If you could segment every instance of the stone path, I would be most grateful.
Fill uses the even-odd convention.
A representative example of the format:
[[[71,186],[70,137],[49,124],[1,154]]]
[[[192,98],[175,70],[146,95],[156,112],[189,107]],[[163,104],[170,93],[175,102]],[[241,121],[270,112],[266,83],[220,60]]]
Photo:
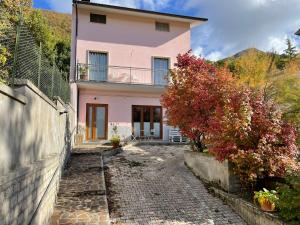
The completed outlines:
[[[103,172],[103,165],[102,158],[100,153],[88,153],[80,154],[78,151],[77,154],[72,154],[70,163],[62,178],[60,185],[59,192],[54,213],[52,217],[52,225],[99,225],[106,224],[109,220],[107,208],[107,202],[105,192],[105,184]]]
[[[186,225],[193,224],[210,225],[214,224],[219,225],[226,225],[231,224],[244,225],[245,223],[230,207],[226,205],[219,199],[211,195],[204,186],[185,166],[183,162],[183,151],[189,148],[186,146],[157,146],[127,147],[123,153],[117,156],[112,157],[105,163],[106,183],[108,187],[108,199],[111,219],[114,225],[156,225],[160,224],[165,225]]]

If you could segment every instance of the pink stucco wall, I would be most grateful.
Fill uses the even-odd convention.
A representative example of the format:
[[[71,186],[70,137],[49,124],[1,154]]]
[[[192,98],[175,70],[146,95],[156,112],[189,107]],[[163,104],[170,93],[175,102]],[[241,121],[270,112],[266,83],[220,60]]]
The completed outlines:
[[[128,94],[130,93],[113,93],[97,91],[81,91],[79,99],[79,105],[81,109],[85,109],[87,103],[96,104],[108,104],[108,109],[109,115],[108,119],[109,123],[113,122],[126,123],[131,123],[132,121],[131,109],[132,105],[147,105],[160,106],[160,96],[146,95],[134,93]],[[80,110],[79,116],[79,120],[81,124],[85,124],[86,120],[86,110]]]
[[[96,91],[80,91],[79,104],[80,109],[79,116],[79,125],[84,129],[86,125],[86,103],[99,104],[108,104],[108,119],[109,131],[108,136],[110,137],[111,133],[110,124],[113,123],[118,124],[118,126],[121,131],[121,135],[127,137],[131,135],[132,129],[132,105],[139,105],[160,106],[160,96],[151,94],[123,93],[110,92]],[[163,118],[165,115],[165,111],[163,111]]]
[[[168,22],[170,25],[170,32],[160,32],[155,30],[155,25],[156,19],[109,13],[99,12],[95,6],[95,10],[78,9],[78,35],[76,40],[75,30],[76,24],[75,10],[73,7],[72,42],[71,73],[71,82],[75,74],[75,68],[76,62],[83,63],[88,63],[88,51],[108,52],[109,66],[135,67],[140,68],[152,69],[153,57],[169,58],[171,68],[172,68],[179,53],[186,53],[190,48],[190,24],[183,22],[158,20],[158,22]],[[116,91],[105,92],[100,89],[96,90],[83,90],[79,88],[79,126],[85,130],[86,114],[86,103],[104,104],[108,104],[109,138],[111,128],[109,123],[117,123],[121,129],[121,134],[127,137],[131,135],[132,111],[132,105],[147,105],[160,106],[160,94],[135,93],[128,91],[127,93]],[[148,70],[142,71],[133,71],[133,78],[139,83],[151,84],[151,80],[152,72]],[[108,78],[113,81],[127,82],[128,77],[126,77],[127,72],[125,68],[123,72],[122,70],[108,72]],[[107,15],[107,24],[90,23],[90,13],[97,13]],[[167,139],[168,131],[168,126],[164,125],[163,134],[164,139]],[[74,95],[76,95],[75,88],[72,87]],[[73,99],[76,106],[77,100]],[[121,76],[115,75],[119,73]]]
[[[72,65],[74,66],[76,61],[80,63],[88,63],[88,51],[99,51],[108,53],[109,61],[109,65],[116,66],[120,66],[144,68],[152,69],[152,61],[153,57],[164,57],[170,59],[170,66],[172,67],[176,61],[176,58],[179,53],[184,53],[190,50],[190,24],[176,21],[161,21],[170,23],[170,32],[160,32],[155,30],[155,19],[116,14],[104,13],[107,17],[107,24],[90,23],[90,13],[97,13],[101,14],[101,11],[94,10],[78,9],[78,26],[77,49],[77,56],[72,56]],[[139,76],[148,83],[149,81],[150,72],[145,72]],[[76,45],[75,41],[75,32],[73,32],[73,54]],[[75,19],[73,19],[73,28],[75,28]],[[76,12],[73,9],[73,18]]]

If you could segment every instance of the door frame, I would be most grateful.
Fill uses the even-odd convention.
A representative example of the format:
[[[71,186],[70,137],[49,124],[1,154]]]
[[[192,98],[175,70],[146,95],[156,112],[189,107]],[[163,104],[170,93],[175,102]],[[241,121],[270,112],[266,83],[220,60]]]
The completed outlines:
[[[150,129],[153,129],[153,108],[160,108],[161,112],[160,119],[160,135],[159,139],[163,140],[163,110],[162,106],[150,105],[132,105],[132,119],[131,117],[132,125],[132,135],[134,135],[134,107],[141,107],[143,110],[145,107],[149,107],[150,109]],[[141,126],[140,130],[143,130],[144,128],[144,123],[143,125],[144,119],[143,111],[142,109],[141,116]],[[144,134],[142,133],[139,135],[143,136]]]
[[[108,136],[108,104],[99,104],[87,103],[86,106],[86,141],[92,141],[103,140],[107,140]],[[89,120],[89,107],[92,106],[92,123],[96,124],[96,110],[94,110],[98,107],[104,107],[105,109],[105,134],[104,138],[101,138],[93,137],[96,133],[96,126],[92,126],[92,135],[89,134],[90,127]]]

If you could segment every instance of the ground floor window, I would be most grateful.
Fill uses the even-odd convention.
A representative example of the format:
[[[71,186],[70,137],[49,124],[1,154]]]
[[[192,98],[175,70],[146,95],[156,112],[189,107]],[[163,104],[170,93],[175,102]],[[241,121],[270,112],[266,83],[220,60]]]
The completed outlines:
[[[152,137],[158,139],[162,139],[162,107],[160,106],[132,106],[132,128],[133,132],[131,133],[137,137]]]

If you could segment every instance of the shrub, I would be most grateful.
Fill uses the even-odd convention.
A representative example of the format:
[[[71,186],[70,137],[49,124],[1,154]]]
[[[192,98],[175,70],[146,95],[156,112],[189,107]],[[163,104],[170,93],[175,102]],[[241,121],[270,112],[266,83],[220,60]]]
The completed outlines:
[[[300,174],[296,175],[298,176],[289,176],[287,179],[288,186],[279,189],[280,198],[278,204],[279,210],[280,208],[279,214],[290,224],[296,225],[300,224]]]
[[[224,114],[224,116],[214,118],[220,125],[223,139],[216,142],[217,149],[213,148],[212,150],[217,157],[226,158],[232,161],[235,165],[234,169],[239,176],[244,187],[248,187],[257,181],[257,179],[263,179],[269,177],[284,177],[287,171],[291,170],[295,171],[300,167],[296,160],[298,153],[298,149],[296,143],[297,134],[295,128],[290,124],[282,120],[282,115],[279,107],[270,100],[266,100],[261,92],[252,92],[249,96],[248,106],[249,110],[244,117],[245,121],[241,120],[243,125],[237,129],[232,128],[232,121],[236,120],[235,116]],[[224,150],[219,147],[224,146],[225,151],[229,147],[236,149],[235,154],[224,154]],[[220,131],[215,134],[220,134]]]
[[[221,106],[226,99],[228,92],[233,92],[237,89],[232,81],[233,79],[228,71],[223,69],[218,69],[204,60],[188,53],[183,55],[179,55],[177,59],[176,69],[171,72],[171,83],[167,91],[163,96],[161,100],[162,104],[166,109],[169,124],[173,126],[178,126],[183,134],[192,140],[199,151],[203,151],[206,147],[206,137],[209,126],[209,119],[214,115],[217,108]]]

